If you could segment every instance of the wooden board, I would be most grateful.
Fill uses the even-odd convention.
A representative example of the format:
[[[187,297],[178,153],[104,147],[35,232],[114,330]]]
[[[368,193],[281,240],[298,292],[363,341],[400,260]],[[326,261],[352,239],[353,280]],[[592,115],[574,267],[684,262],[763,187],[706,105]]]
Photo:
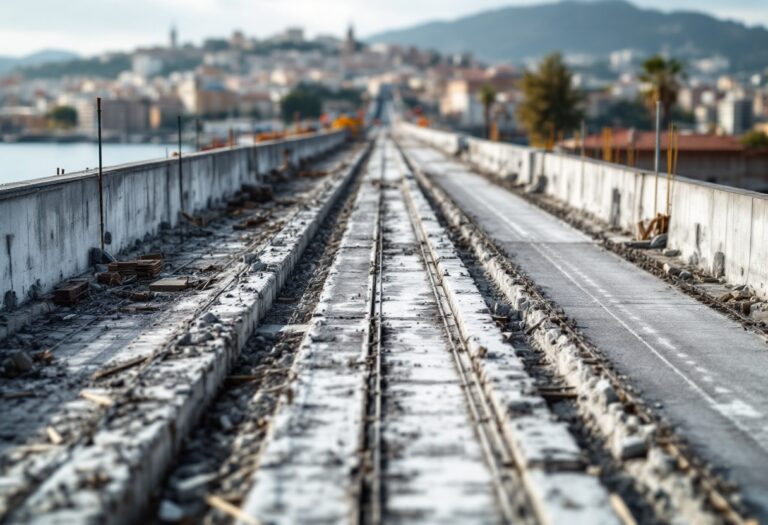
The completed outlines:
[[[161,279],[150,284],[149,288],[151,291],[164,292],[184,291],[188,286],[188,277],[176,277],[174,278],[169,278]]]

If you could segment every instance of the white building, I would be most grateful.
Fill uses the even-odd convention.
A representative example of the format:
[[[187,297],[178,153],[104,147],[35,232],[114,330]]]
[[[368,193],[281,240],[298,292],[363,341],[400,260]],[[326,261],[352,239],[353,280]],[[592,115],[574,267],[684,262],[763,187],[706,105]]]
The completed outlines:
[[[162,71],[164,64],[162,60],[158,57],[150,54],[142,53],[136,53],[132,59],[132,70],[135,74],[145,78],[158,74]]]
[[[753,119],[753,107],[752,100],[745,98],[737,97],[728,95],[718,103],[717,116],[718,129],[723,133],[731,135],[736,135],[741,134],[747,131],[752,127]]]

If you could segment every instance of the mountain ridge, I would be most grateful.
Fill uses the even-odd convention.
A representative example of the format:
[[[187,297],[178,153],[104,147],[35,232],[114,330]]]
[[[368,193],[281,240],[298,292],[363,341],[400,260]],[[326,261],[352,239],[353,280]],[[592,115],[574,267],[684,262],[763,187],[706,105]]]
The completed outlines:
[[[705,57],[718,54],[727,57],[735,69],[758,70],[768,66],[768,29],[762,26],[750,26],[730,20],[722,20],[701,12],[686,10],[667,13],[654,9],[640,8],[625,0],[598,0],[594,2],[566,1],[523,6],[500,7],[451,20],[434,21],[372,35],[364,40],[373,43],[381,42],[396,43],[434,49],[446,53],[470,51],[480,58],[491,61],[522,61],[556,51],[572,54],[606,55],[618,49],[634,49],[648,53],[665,51],[672,55],[687,58]]]
[[[20,67],[41,65],[47,63],[65,61],[80,58],[80,55],[66,50],[54,49],[43,49],[20,57],[0,56],[0,73],[4,73],[12,71]]]

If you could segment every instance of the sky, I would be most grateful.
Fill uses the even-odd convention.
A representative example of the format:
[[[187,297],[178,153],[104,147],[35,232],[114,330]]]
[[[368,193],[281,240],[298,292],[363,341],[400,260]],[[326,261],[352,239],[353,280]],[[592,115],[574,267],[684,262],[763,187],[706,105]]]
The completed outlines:
[[[542,3],[534,0],[66,0],[0,0],[0,56],[21,56],[42,49],[65,49],[89,56],[106,51],[127,50],[140,46],[167,43],[169,27],[177,26],[180,42],[200,42],[204,37],[227,36],[235,29],[243,30],[248,35],[263,37],[276,33],[288,26],[303,26],[310,37],[319,33],[342,35],[350,23],[354,25],[357,35],[363,37],[383,30],[399,28],[437,19],[450,19],[496,7]],[[768,26],[768,0],[633,0],[636,5],[664,10],[696,10],[754,25]]]

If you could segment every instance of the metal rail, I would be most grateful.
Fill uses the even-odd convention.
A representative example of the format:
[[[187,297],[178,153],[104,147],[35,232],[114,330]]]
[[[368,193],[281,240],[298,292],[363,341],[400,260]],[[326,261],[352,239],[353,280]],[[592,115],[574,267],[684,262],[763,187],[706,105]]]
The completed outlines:
[[[506,523],[532,522],[533,512],[527,510],[532,508],[524,492],[519,467],[514,460],[510,446],[503,434],[498,416],[492,408],[464,340],[459,332],[452,309],[443,289],[442,277],[437,269],[437,264],[428,248],[428,240],[419,225],[418,215],[410,199],[406,198],[407,208],[434,295],[450,348],[462,385],[481,446],[494,481],[495,492]]]
[[[374,229],[374,244],[371,259],[371,269],[368,288],[369,302],[367,316],[367,335],[363,351],[363,357],[369,369],[361,415],[365,423],[360,439],[360,449],[362,456],[362,466],[358,476],[357,507],[353,514],[354,522],[361,525],[377,525],[382,522],[383,512],[382,462],[381,443],[382,390],[381,379],[382,304],[383,296],[382,284],[383,252],[382,228],[383,194],[381,190],[385,165],[385,151],[381,148],[381,161],[380,170],[376,182],[379,187],[376,218]]]

